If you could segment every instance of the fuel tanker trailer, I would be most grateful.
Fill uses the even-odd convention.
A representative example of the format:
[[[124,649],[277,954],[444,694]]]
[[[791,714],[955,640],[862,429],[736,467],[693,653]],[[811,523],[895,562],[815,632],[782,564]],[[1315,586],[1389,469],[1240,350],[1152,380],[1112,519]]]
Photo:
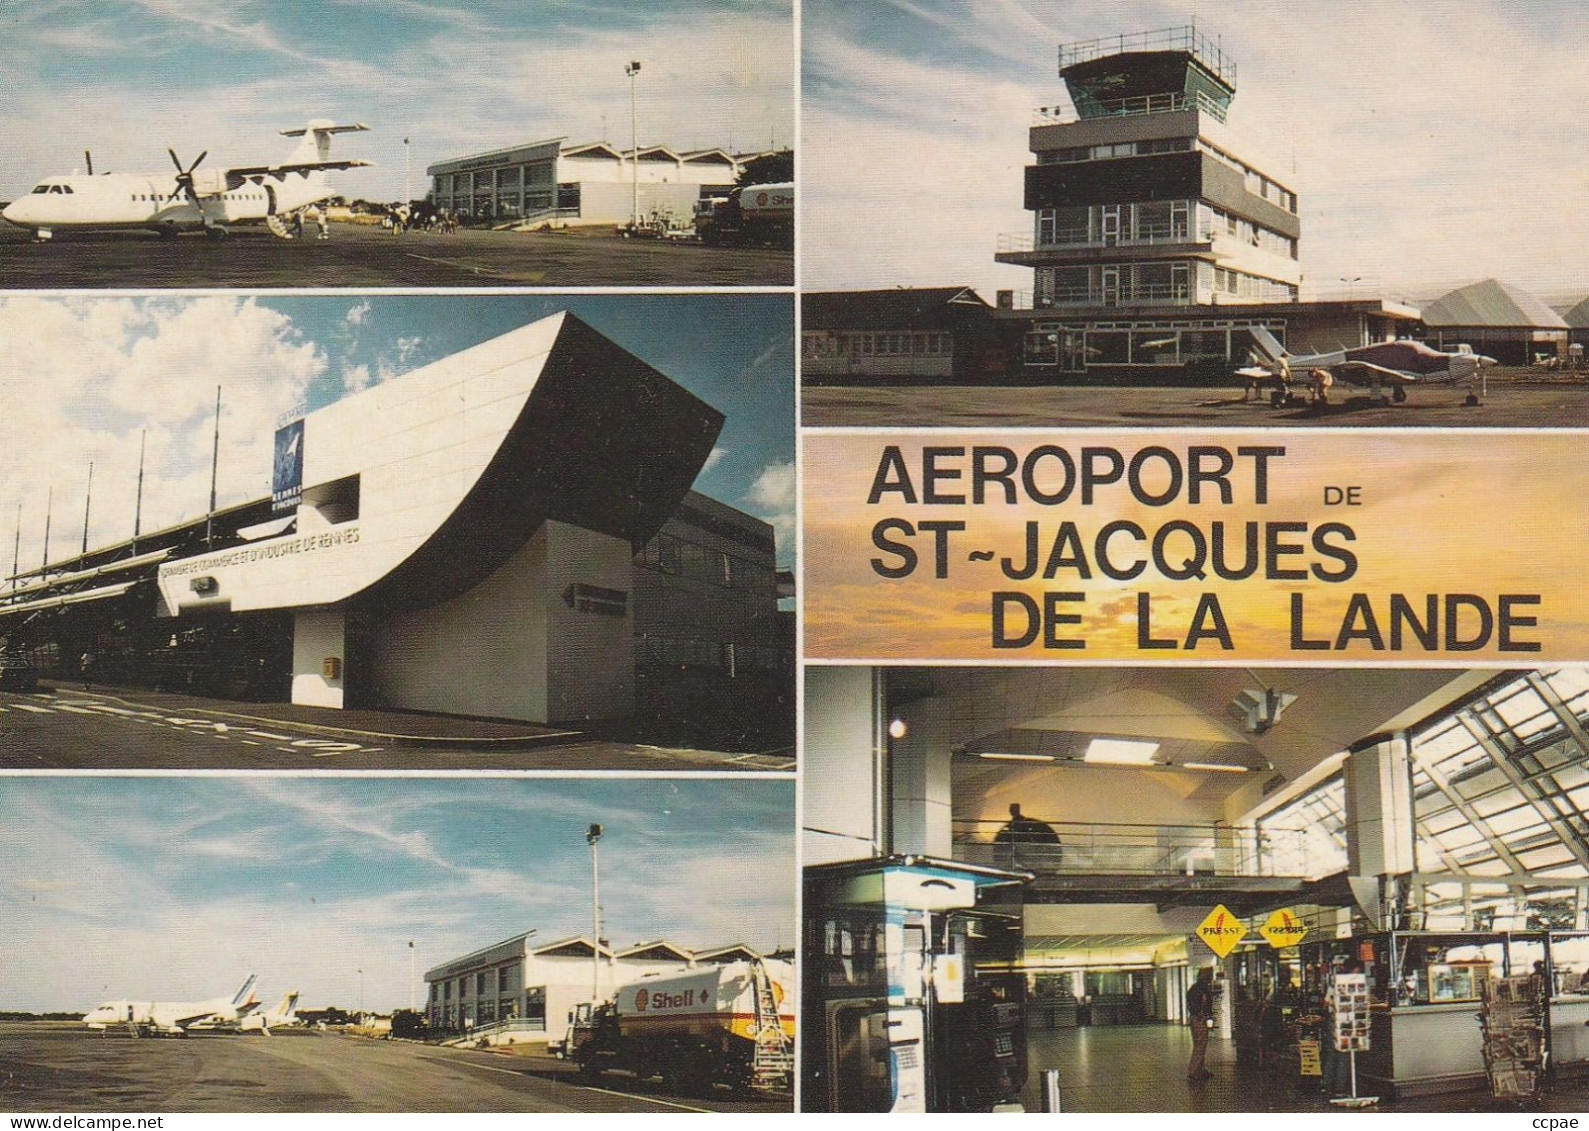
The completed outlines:
[[[671,1091],[700,1094],[721,1083],[739,1090],[787,1091],[792,1089],[795,1017],[791,991],[795,981],[789,963],[760,959],[733,962],[644,978],[621,987],[611,1000],[582,1003],[573,1009],[565,1049],[583,1073],[591,1076],[610,1070],[631,1072],[642,1078],[660,1076]]]

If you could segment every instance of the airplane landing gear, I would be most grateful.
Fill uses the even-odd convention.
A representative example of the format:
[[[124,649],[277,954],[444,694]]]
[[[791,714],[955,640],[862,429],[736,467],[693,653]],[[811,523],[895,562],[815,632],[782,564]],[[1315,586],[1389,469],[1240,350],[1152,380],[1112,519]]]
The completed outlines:
[[[1393,389],[1393,396],[1395,403],[1402,403],[1406,401],[1407,395],[1405,388],[1398,385]]]
[[[229,233],[226,227],[219,225],[210,225],[205,228],[205,237],[212,240],[218,240],[225,239]]]
[[[53,230],[46,228],[40,228],[35,231],[34,242],[39,243],[49,242],[53,237]]]

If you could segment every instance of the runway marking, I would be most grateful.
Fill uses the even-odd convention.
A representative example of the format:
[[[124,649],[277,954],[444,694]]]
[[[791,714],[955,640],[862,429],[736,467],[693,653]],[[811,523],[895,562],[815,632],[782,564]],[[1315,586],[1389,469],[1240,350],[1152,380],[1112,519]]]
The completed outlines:
[[[62,711],[92,716],[98,714],[95,711],[72,705],[64,704],[56,704],[53,709],[58,711]]]
[[[701,1108],[665,1100],[656,1099],[651,1097],[591,1086],[575,1084],[570,1086],[627,1099],[633,1099],[687,1111],[703,1113],[712,1113],[713,1109]]]
[[[44,713],[42,714],[54,713],[53,709],[47,708],[39,707],[24,703],[17,703],[12,705],[17,709],[35,713]]]

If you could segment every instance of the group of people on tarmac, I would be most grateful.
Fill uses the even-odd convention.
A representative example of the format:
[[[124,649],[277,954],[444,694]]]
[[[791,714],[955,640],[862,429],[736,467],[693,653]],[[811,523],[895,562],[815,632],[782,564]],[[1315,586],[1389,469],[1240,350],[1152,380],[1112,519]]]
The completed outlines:
[[[426,206],[418,209],[411,209],[406,204],[388,208],[381,221],[383,229],[396,234],[414,230],[447,234],[455,233],[460,225],[457,215],[449,210]]]
[[[291,231],[288,238],[307,239],[306,226],[308,219],[312,219],[316,226],[318,234],[317,240],[329,240],[329,218],[326,205],[311,205],[292,214],[291,223]]]

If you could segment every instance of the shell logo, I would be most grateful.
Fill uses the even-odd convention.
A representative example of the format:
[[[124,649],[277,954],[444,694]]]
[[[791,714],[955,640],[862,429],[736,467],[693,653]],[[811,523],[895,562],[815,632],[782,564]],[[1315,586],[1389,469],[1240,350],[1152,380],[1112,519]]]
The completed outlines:
[[[635,999],[635,1008],[637,1012],[643,1012],[648,1008],[649,1002],[649,996],[648,992],[645,988],[641,988],[636,992]]]
[[[765,206],[768,202],[768,195],[765,191],[757,194],[756,202],[758,206]]]

